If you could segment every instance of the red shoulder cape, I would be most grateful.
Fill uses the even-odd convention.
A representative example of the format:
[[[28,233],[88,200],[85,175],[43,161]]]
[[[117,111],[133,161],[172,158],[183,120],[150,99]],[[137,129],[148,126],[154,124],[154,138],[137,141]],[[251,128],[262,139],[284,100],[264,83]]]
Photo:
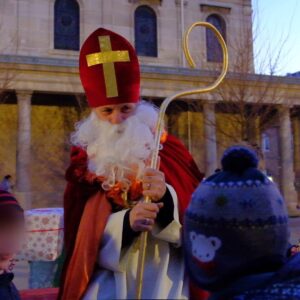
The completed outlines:
[[[92,274],[99,249],[100,240],[108,217],[111,212],[111,208],[103,193],[99,192],[99,184],[95,176],[88,171],[87,166],[87,154],[83,149],[73,146],[71,154],[71,163],[66,172],[67,185],[64,197],[65,221],[65,240],[66,260],[63,273],[62,284],[60,292],[60,298],[64,300],[79,300],[86,290],[89,281]],[[172,135],[168,135],[167,139],[163,145],[163,149],[160,152],[160,169],[165,175],[167,183],[173,186],[178,196],[180,220],[183,220],[184,212],[189,203],[191,195],[203,177],[192,157],[181,142]],[[196,291],[197,295],[194,299],[206,299],[205,295],[200,296],[199,291]],[[87,236],[86,232],[90,232]],[[193,287],[193,295],[195,290]]]

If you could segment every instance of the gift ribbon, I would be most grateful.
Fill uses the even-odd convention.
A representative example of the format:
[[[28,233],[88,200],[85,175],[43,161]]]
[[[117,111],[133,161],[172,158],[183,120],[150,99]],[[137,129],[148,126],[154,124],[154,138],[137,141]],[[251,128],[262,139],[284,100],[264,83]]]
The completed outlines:
[[[26,232],[28,233],[33,233],[42,232],[46,232],[57,231],[64,230],[64,228],[59,228],[55,229],[51,229],[37,230],[32,230]]]

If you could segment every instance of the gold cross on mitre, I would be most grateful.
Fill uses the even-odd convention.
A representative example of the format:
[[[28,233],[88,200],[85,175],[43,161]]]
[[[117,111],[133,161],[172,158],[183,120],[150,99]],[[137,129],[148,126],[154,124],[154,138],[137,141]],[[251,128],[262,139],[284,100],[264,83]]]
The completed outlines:
[[[106,96],[109,98],[118,96],[118,91],[117,82],[114,63],[117,62],[129,62],[130,60],[129,55],[129,51],[125,50],[112,51],[110,36],[99,36],[98,39],[101,52],[94,53],[86,55],[86,58],[88,67],[94,66],[96,65],[103,64],[103,68],[106,90]]]

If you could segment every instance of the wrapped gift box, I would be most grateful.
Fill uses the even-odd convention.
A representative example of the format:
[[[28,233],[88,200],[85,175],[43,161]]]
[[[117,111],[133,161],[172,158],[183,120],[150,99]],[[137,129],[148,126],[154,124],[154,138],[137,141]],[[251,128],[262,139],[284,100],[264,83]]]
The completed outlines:
[[[46,289],[42,289],[28,290],[21,291],[20,294],[22,300],[56,300],[58,296],[58,289],[56,288],[50,288]]]
[[[17,258],[21,260],[34,261],[54,261],[61,255],[63,247],[63,236],[64,232],[63,217],[63,208],[49,208],[45,209],[36,209],[25,211],[26,229],[27,232],[25,241],[21,250]]]

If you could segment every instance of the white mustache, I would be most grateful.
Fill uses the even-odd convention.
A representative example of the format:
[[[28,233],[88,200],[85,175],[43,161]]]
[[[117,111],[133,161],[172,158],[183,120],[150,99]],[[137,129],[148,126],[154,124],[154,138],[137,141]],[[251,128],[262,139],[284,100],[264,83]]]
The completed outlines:
[[[88,169],[99,176],[103,176],[108,179],[107,187],[118,181],[126,183],[126,178],[140,177],[151,154],[154,143],[154,139],[153,128],[155,128],[158,114],[157,110],[152,106],[148,104],[141,104],[134,114],[120,124],[112,124],[107,121],[99,120],[96,114],[92,113],[89,118],[83,121],[77,125],[77,130],[72,136],[72,144],[79,145],[87,150],[88,158]],[[133,170],[134,174],[133,177],[129,169]]]

